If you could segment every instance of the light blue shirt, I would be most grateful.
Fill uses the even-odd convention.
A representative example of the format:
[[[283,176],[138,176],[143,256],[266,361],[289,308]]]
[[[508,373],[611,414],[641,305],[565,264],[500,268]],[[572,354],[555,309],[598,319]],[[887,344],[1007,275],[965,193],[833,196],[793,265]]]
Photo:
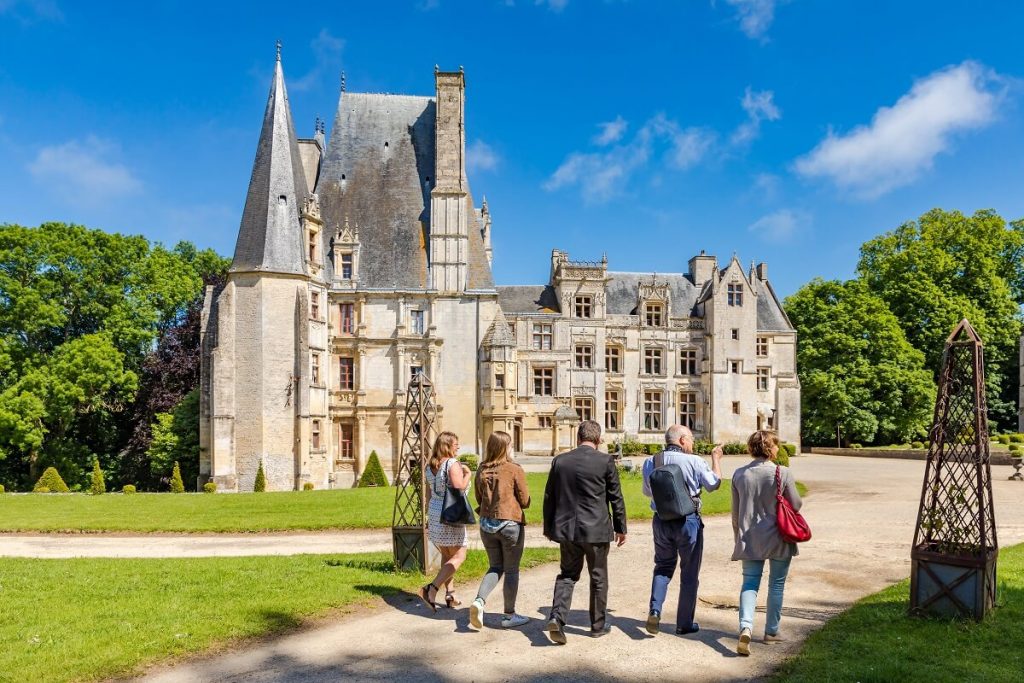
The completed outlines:
[[[702,488],[708,491],[718,490],[722,481],[711,469],[705,460],[699,456],[693,454],[685,453],[676,446],[669,446],[664,453],[664,464],[671,464],[678,465],[682,471],[684,481],[691,496],[695,498],[699,496]],[[642,490],[644,495],[651,499],[652,494],[650,489],[649,478],[654,469],[654,455],[645,460],[642,467],[643,481]],[[653,511],[657,509],[652,499],[650,506]],[[697,498],[698,510],[700,509],[700,502]]]

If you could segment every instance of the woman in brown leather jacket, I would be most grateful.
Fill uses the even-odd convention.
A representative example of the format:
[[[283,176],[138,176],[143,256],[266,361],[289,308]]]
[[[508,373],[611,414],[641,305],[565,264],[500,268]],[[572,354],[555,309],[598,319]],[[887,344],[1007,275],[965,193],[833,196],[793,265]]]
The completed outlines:
[[[470,606],[470,624],[477,629],[481,628],[487,597],[496,586],[500,578],[504,575],[504,614],[500,624],[506,628],[521,626],[529,621],[527,617],[514,613],[519,581],[519,567],[525,544],[525,510],[530,504],[530,497],[523,468],[511,460],[511,435],[502,431],[496,431],[489,437],[484,458],[476,474],[475,493],[479,506],[481,540],[488,555],[490,565],[487,574],[483,578],[476,598]]]

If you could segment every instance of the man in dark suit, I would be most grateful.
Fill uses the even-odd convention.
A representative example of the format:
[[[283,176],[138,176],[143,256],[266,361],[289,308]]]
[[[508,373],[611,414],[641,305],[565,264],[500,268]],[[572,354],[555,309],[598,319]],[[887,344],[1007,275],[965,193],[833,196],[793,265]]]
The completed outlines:
[[[626,542],[626,513],[617,470],[613,456],[596,450],[601,441],[601,426],[590,420],[580,423],[578,430],[578,448],[555,457],[548,477],[544,500],[544,536],[560,544],[560,572],[555,582],[553,602],[546,631],[553,642],[565,645],[564,624],[570,608],[575,583],[579,580],[585,559],[590,577],[590,606],[591,634],[597,638],[611,630],[605,623],[608,588],[607,561],[610,543],[614,539],[619,547]]]

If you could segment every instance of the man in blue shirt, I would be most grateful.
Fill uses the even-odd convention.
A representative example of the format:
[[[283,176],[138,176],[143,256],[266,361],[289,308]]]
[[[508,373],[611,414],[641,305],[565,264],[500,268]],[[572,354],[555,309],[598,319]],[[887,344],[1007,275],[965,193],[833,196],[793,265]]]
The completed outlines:
[[[717,444],[711,454],[713,464],[709,467],[702,457],[693,454],[694,439],[690,428],[673,424],[665,433],[664,465],[674,464],[680,467],[689,495],[695,499],[697,511],[682,519],[667,521],[659,519],[653,499],[650,506],[655,512],[652,523],[655,548],[655,563],[646,630],[653,635],[658,633],[663,604],[678,561],[681,575],[676,634],[683,635],[699,632],[699,626],[694,619],[703,547],[703,523],[700,516],[700,495],[702,490],[713,491],[719,488],[722,476],[721,467],[722,448]],[[655,468],[653,455],[643,462],[643,494],[651,498],[650,477]]]

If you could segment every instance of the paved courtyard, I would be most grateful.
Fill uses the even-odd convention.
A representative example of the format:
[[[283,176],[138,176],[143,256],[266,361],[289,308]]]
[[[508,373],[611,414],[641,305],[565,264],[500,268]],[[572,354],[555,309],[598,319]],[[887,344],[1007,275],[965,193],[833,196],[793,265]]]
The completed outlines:
[[[496,615],[488,613],[482,633],[469,630],[467,607],[430,614],[413,595],[396,596],[375,609],[291,634],[152,672],[142,680],[165,683],[191,681],[464,681],[757,680],[766,676],[816,628],[859,598],[909,575],[909,555],[924,462],[808,455],[793,461],[797,476],[811,488],[804,510],[816,536],[794,561],[787,586],[782,628],[788,642],[771,645],[754,644],[749,659],[734,655],[739,567],[728,560],[732,544],[729,517],[708,517],[698,616],[702,632],[682,639],[672,634],[675,591],[670,591],[661,635],[650,637],[643,630],[650,581],[652,542],[648,523],[633,523],[626,546],[612,551],[610,559],[610,635],[596,640],[587,637],[587,578],[579,582],[565,647],[550,645],[542,631],[556,569],[550,565],[523,573],[518,609],[534,620],[521,630],[496,629]],[[1006,481],[1011,469],[997,466],[993,472],[999,540],[1004,546],[1024,541],[1024,484]],[[475,584],[457,588],[467,606],[475,590]],[[744,461],[729,458],[726,474]],[[760,612],[755,635],[764,628]],[[540,542],[538,529],[530,528],[534,540]]]

